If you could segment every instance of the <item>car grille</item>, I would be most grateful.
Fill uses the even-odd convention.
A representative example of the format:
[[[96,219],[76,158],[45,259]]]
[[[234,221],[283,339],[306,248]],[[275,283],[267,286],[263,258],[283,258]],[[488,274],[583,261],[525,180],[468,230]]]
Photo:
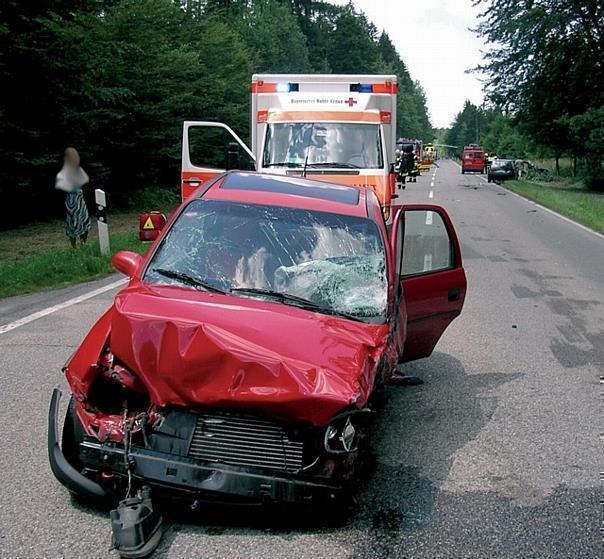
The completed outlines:
[[[196,420],[196,425],[189,449],[189,457],[206,461],[214,461],[227,464],[246,466],[253,466],[284,471],[297,471],[303,466],[303,442],[290,440],[282,427],[271,421],[253,416],[237,414],[226,412],[199,414]]]

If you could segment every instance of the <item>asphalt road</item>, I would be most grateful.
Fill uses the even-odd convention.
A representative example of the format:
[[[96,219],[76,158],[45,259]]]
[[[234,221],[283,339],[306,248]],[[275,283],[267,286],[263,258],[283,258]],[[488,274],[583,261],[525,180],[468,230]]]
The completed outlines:
[[[430,358],[408,365],[408,371],[425,379],[423,386],[390,388],[387,402],[381,411],[373,438],[375,467],[358,492],[358,505],[346,522],[329,526],[314,518],[281,518],[279,522],[256,514],[218,519],[211,510],[199,518],[171,520],[155,558],[438,558],[579,558],[602,557],[602,512],[599,470],[604,470],[602,447],[602,389],[598,381],[604,370],[604,238],[581,229],[473,175],[461,175],[455,163],[443,160],[435,173],[426,174],[402,193],[402,200],[440,203],[450,211],[461,239],[468,280],[468,295],[462,316],[453,323]],[[110,547],[110,529],[107,513],[79,506],[51,475],[46,457],[47,410],[52,387],[66,385],[59,370],[95,319],[108,306],[115,291],[109,291],[0,335],[0,557],[117,557]],[[0,325],[111,282],[113,278],[100,283],[58,292],[0,302]]]

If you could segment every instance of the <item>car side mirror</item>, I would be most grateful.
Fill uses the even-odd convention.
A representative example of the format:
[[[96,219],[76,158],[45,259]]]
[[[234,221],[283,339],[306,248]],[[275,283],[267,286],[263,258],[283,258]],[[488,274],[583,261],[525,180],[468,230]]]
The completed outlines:
[[[239,169],[241,168],[240,158],[239,145],[235,142],[228,142],[226,152],[226,170]]]
[[[129,277],[133,277],[142,263],[142,256],[136,252],[123,250],[116,253],[112,258],[112,264],[115,269]]]

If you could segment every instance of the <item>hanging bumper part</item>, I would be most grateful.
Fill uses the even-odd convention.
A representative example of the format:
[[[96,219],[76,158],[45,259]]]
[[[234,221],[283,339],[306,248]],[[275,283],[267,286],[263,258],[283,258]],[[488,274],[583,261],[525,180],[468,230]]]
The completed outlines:
[[[128,559],[136,559],[145,557],[152,553],[159,544],[162,534],[162,517],[154,510],[151,498],[151,489],[145,485],[134,497],[129,497],[121,501],[117,508],[110,512],[113,548],[117,550],[121,557]]]

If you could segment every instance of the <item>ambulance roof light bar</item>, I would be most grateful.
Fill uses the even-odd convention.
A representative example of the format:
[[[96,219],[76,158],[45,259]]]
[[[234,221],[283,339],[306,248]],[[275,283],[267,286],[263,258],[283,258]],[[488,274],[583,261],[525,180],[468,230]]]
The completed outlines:
[[[349,89],[350,92],[363,93],[388,93],[390,94],[397,93],[397,84],[388,80],[387,82],[383,83],[358,83],[350,84]]]
[[[256,81],[258,82],[252,82],[251,87],[251,91],[254,93],[280,93],[299,92],[299,84],[290,82],[281,82],[277,83],[265,82],[261,80]]]
[[[276,87],[276,92],[281,93],[295,92],[299,91],[299,84],[297,83],[277,83],[275,87]]]
[[[350,92],[365,93],[372,93],[373,89],[372,84],[364,84],[358,83],[356,84],[350,84],[349,88]]]
[[[258,80],[251,83],[251,91],[254,93],[287,93],[300,91],[300,84],[297,82],[266,82],[262,80]],[[384,83],[349,83],[349,92],[354,93],[378,93],[393,94],[397,93],[397,82],[387,81]]]

